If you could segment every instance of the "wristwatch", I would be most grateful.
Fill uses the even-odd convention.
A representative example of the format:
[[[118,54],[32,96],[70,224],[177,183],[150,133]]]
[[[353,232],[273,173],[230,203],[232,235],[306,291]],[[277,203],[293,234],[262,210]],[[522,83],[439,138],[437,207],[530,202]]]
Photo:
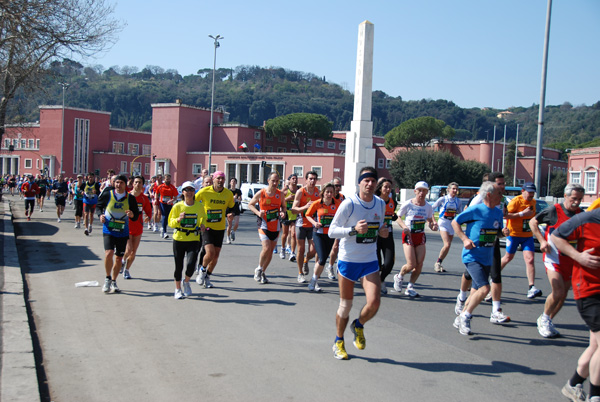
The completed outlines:
[[[350,236],[354,236],[357,235],[358,232],[357,231],[355,228],[355,226],[352,226],[350,231],[349,234]]]

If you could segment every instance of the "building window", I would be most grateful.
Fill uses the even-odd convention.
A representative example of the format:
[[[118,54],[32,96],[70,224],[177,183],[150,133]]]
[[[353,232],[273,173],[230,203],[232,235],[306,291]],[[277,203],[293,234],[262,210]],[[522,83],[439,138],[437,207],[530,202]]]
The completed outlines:
[[[273,152],[273,147],[271,146],[265,146],[265,152]]]
[[[581,172],[571,172],[570,174],[571,176],[570,183],[575,184],[581,184]]]
[[[36,159],[36,169],[40,169],[40,159]]]
[[[391,159],[386,159],[386,161],[385,165],[386,169],[390,169],[391,165]]]
[[[202,172],[202,164],[198,164],[194,163],[192,166],[192,175],[200,175]]]
[[[261,133],[259,131],[255,131],[254,134],[254,139],[257,140],[261,138]]]
[[[131,174],[134,175],[141,175],[142,162],[132,162],[131,165]]]
[[[319,179],[322,178],[322,167],[320,166],[313,166],[312,165],[311,170],[317,173],[317,176]]]
[[[319,148],[324,148],[324,141],[322,140],[316,140],[316,147]]]
[[[278,147],[277,150],[277,152],[285,153],[286,152],[286,148],[284,147]]]
[[[26,147],[26,141],[27,140],[23,139],[21,141],[21,149],[25,149]]]
[[[278,138],[278,142],[281,143],[287,143],[287,136],[279,136]]]
[[[520,187],[521,186],[525,184],[525,180],[523,179],[517,179],[517,183]]]
[[[345,143],[341,142],[339,144],[339,150],[344,151],[345,151],[346,147],[345,149]]]
[[[384,167],[384,159],[382,158],[378,158],[377,164],[379,169],[383,169]]]
[[[6,138],[4,141],[4,148],[9,148],[11,144],[11,139]]]
[[[33,139],[29,139],[28,142],[28,147],[29,149],[33,149],[34,147],[34,141]]]
[[[596,194],[597,190],[597,172],[595,171],[589,171],[585,172],[585,183],[584,181],[585,192],[591,194]]]
[[[265,136],[266,140],[271,141],[274,139],[273,134],[271,133],[265,133]]]
[[[128,165],[126,161],[121,161],[121,164],[120,173],[128,173],[127,169],[127,165]]]
[[[124,143],[122,142],[113,142],[113,153],[122,154],[124,153]]]
[[[335,151],[336,146],[335,142],[331,141],[328,141],[327,146],[328,149],[334,149]]]
[[[303,173],[303,166],[293,166],[293,173],[297,175],[298,177],[302,178],[304,174]]]
[[[40,147],[40,140],[38,139],[36,139],[36,148],[39,149]]]
[[[312,139],[307,139],[307,143],[306,144],[307,146],[311,146],[313,145],[312,143]]]
[[[90,119],[84,119],[76,118],[74,124],[74,131],[73,174],[84,174],[88,172],[89,144]]]
[[[295,148],[294,148],[289,152],[294,153],[299,153],[299,150]]]
[[[135,144],[129,143],[128,146],[128,154],[133,155],[138,155],[139,153],[139,144]]]
[[[142,154],[145,155],[150,155],[151,153],[151,145],[145,144],[143,144],[142,147]]]
[[[24,162],[24,168],[27,169],[31,169],[32,167],[32,159],[25,159]]]
[[[150,163],[145,163],[144,170],[144,175],[146,175],[146,176],[150,174]]]
[[[217,171],[217,164],[211,164],[210,167],[210,172],[208,173],[212,174]]]

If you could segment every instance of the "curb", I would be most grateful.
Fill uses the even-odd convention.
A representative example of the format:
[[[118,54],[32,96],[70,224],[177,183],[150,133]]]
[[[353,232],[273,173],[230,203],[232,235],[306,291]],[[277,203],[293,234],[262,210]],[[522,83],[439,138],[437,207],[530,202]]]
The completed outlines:
[[[9,401],[40,401],[39,388],[32,342],[24,293],[24,283],[17,252],[11,208],[8,200],[3,200],[1,210],[4,227],[4,238],[3,257],[0,261],[3,265],[0,268],[4,273],[4,285],[1,292],[2,302],[1,328],[2,346],[2,364],[0,374],[0,400]]]

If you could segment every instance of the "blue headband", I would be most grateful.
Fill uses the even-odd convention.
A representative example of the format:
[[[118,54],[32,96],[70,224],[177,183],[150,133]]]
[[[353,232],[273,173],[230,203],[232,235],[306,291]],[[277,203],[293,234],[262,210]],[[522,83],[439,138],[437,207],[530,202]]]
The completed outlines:
[[[370,171],[367,171],[359,176],[358,181],[359,185],[361,181],[366,178],[374,178],[376,181],[378,178],[378,174]]]

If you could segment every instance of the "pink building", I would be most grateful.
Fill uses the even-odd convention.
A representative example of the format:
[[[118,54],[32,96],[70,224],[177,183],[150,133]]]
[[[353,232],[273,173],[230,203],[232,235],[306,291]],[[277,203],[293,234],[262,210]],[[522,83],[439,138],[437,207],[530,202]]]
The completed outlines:
[[[585,193],[583,202],[590,203],[596,200],[600,194],[599,190],[600,178],[598,173],[600,166],[600,147],[591,147],[593,148],[572,149],[569,156],[568,167],[568,183],[577,183],[583,185],[585,189]]]

